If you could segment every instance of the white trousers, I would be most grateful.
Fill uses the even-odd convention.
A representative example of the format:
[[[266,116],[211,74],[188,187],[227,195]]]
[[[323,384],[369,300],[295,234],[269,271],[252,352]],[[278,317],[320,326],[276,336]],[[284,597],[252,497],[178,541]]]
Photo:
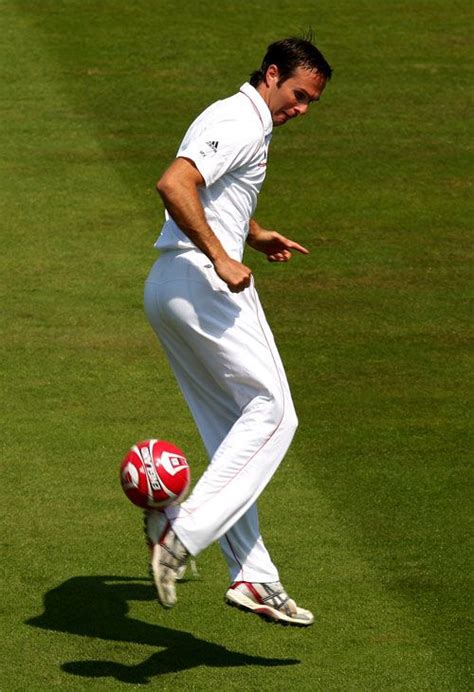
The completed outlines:
[[[189,497],[179,506],[166,510],[175,532],[191,554],[195,555],[218,539],[227,562],[232,581],[272,582],[280,578],[260,535],[256,500],[271,478],[288,449],[297,426],[297,420],[285,373],[272,335],[253,284],[241,293],[233,294],[219,278],[207,257],[197,250],[163,252],[152,268],[145,287],[145,309],[149,320],[167,355],[181,389],[193,415],[210,458],[210,463]]]

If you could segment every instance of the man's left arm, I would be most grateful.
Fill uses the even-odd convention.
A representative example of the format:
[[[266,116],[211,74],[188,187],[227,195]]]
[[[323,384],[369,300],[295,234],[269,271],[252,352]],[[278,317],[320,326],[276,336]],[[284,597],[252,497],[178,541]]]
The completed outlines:
[[[292,253],[295,250],[303,254],[309,254],[309,250],[275,231],[264,229],[257,223],[255,219],[251,219],[249,225],[249,232],[247,238],[247,244],[254,249],[265,254],[270,262],[286,262],[291,259]]]

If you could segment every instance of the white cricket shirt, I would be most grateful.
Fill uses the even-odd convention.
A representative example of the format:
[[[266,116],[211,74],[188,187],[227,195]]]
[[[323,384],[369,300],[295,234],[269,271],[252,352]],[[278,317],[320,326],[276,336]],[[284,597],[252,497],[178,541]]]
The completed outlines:
[[[272,118],[268,107],[256,89],[246,82],[237,94],[209,106],[190,126],[177,153],[177,157],[185,157],[192,160],[204,178],[205,185],[198,190],[207,221],[229,255],[234,259],[241,260],[249,227],[249,222],[254,213],[258,196],[266,174],[268,148],[272,132]],[[161,250],[195,248],[194,244],[179,228],[166,211],[165,222],[155,246]]]

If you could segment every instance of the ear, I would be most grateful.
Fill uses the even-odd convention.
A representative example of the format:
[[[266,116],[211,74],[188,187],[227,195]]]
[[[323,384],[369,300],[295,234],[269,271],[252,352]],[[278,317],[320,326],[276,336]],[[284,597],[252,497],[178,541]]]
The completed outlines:
[[[271,64],[267,69],[265,77],[265,81],[267,86],[270,86],[273,82],[277,83],[279,79],[279,71],[278,67],[274,64]]]

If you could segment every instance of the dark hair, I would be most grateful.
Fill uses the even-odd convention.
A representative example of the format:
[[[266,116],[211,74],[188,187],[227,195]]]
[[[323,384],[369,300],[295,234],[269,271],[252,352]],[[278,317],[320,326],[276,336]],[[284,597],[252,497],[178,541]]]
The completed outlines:
[[[312,34],[304,38],[292,37],[280,40],[273,43],[269,46],[262,62],[260,69],[253,72],[250,76],[250,84],[255,87],[259,85],[265,78],[268,67],[273,64],[277,66],[280,74],[279,85],[292,76],[298,67],[303,67],[309,70],[314,70],[322,74],[329,80],[332,73],[332,69],[322,54],[312,42]]]

